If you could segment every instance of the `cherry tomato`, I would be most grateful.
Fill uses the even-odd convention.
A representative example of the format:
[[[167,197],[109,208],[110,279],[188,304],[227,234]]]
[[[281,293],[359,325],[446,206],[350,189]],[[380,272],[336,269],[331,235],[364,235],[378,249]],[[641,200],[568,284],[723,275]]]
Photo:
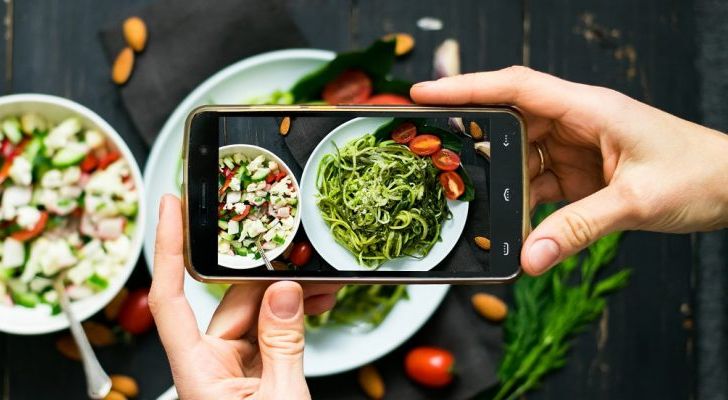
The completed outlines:
[[[445,171],[454,171],[459,167],[460,163],[460,158],[458,154],[448,149],[443,148],[438,151],[432,155],[432,160],[434,165],[439,169]]]
[[[99,162],[97,158],[92,154],[94,153],[89,153],[83,160],[80,165],[80,169],[84,172],[88,173],[93,171],[97,167]]]
[[[392,138],[396,143],[405,144],[409,143],[416,136],[417,132],[416,126],[410,122],[405,122],[400,125],[394,129],[391,135]]]
[[[40,216],[34,227],[24,230],[14,232],[10,236],[15,239],[22,242],[29,240],[39,235],[43,230],[48,220],[48,213],[45,211],[40,211]]]
[[[111,164],[120,158],[120,153],[115,151],[111,151],[108,153],[102,158],[98,161],[98,168],[102,170],[106,168]]]
[[[240,221],[246,217],[249,213],[251,209],[251,206],[249,205],[245,205],[245,206],[241,213],[236,215],[230,219],[233,221]]]
[[[406,105],[413,104],[411,100],[407,97],[395,94],[387,93],[382,93],[371,96],[362,104],[374,105]]]
[[[121,310],[118,316],[118,322],[125,331],[135,335],[143,333],[149,330],[154,324],[153,318],[149,307],[148,300],[149,288],[144,288],[130,292],[122,305]]]
[[[405,361],[405,367],[407,375],[415,381],[425,386],[435,388],[440,388],[446,386],[451,383],[453,379],[454,357],[450,352],[444,349],[435,347],[419,347],[411,350],[407,355]]]
[[[303,266],[309,262],[311,258],[313,252],[312,247],[310,243],[306,241],[302,241],[294,244],[292,248],[289,256],[289,260],[295,265],[299,267]]]
[[[434,135],[428,134],[422,134],[424,135],[419,135],[412,139],[409,145],[410,150],[414,153],[421,156],[425,156],[430,155],[438,151],[441,147],[441,142],[440,138]]]
[[[333,105],[340,104],[355,104],[365,102],[371,94],[372,88],[372,83],[370,78],[363,72],[359,70],[347,70],[342,73],[336,78],[330,82],[324,87],[322,95],[323,100],[329,104]]]
[[[451,200],[455,200],[461,196],[464,192],[464,183],[462,179],[456,172],[452,171],[445,171],[440,174],[439,179],[440,183],[444,190],[446,197]]]

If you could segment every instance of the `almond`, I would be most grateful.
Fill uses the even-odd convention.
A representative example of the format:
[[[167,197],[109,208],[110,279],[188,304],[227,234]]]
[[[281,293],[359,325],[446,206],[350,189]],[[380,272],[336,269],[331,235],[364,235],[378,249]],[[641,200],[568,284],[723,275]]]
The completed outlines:
[[[112,67],[112,73],[111,73],[113,82],[119,85],[125,84],[128,80],[133,70],[134,62],[134,53],[130,47],[125,47],[116,58]]]
[[[271,264],[274,269],[275,270],[284,271],[289,269],[288,266],[288,264],[282,261],[275,260],[270,262],[272,263]]]
[[[368,365],[363,367],[359,370],[358,377],[359,384],[366,395],[371,399],[382,399],[385,393],[385,389],[383,380],[377,369],[373,365]]]
[[[474,239],[476,245],[480,248],[484,250],[490,250],[491,246],[491,244],[490,240],[484,237],[480,236],[476,236]]]
[[[110,322],[116,319],[120,311],[124,301],[128,295],[128,288],[123,287],[119,292],[112,300],[104,309],[104,315]]]
[[[139,394],[139,390],[137,382],[131,377],[124,375],[115,374],[110,376],[112,385],[112,390],[117,392],[129,398],[135,398]]]
[[[471,137],[475,140],[481,140],[484,138],[484,134],[481,128],[475,121],[471,121],[470,124],[470,133]]]
[[[123,34],[127,43],[134,51],[139,52],[143,51],[146,45],[148,35],[146,25],[142,19],[138,17],[130,17],[125,20],[123,24]]]
[[[60,337],[56,342],[56,348],[62,355],[71,360],[80,361],[81,357],[80,352],[72,336],[68,334]]]
[[[396,40],[395,49],[395,53],[397,56],[401,56],[410,52],[413,48],[415,43],[414,38],[410,34],[404,33],[393,33],[385,35],[382,39],[388,41],[394,39]]]
[[[104,400],[127,400],[127,397],[120,393],[114,390],[111,390],[104,398]]]
[[[279,128],[279,133],[284,136],[285,136],[289,133],[291,122],[291,118],[287,116],[281,120],[281,122]]]
[[[472,296],[471,301],[474,308],[480,315],[489,320],[495,322],[500,322],[508,315],[508,306],[499,298],[490,294],[480,292]]]
[[[116,337],[109,327],[93,321],[87,321],[82,324],[87,337],[89,341],[93,346],[102,347],[112,345],[116,343]]]

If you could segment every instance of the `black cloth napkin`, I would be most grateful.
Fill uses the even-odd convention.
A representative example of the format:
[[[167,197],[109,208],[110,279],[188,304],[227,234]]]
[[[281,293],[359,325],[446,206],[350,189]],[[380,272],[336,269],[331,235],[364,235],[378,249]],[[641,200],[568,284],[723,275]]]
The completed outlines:
[[[151,145],[166,119],[190,91],[211,75],[234,62],[259,53],[283,48],[306,47],[306,43],[287,13],[283,0],[256,1],[252,0],[219,0],[212,2],[201,0],[161,0],[135,13],[146,21],[149,32],[147,50],[137,56],[135,70],[129,82],[120,88],[123,102],[136,126],[146,141]],[[387,398],[404,399],[469,399],[496,383],[495,370],[502,351],[502,331],[500,326],[489,323],[475,313],[470,304],[470,296],[477,291],[486,291],[503,297],[506,288],[500,286],[454,286],[432,318],[409,340],[392,353],[375,363],[386,381]],[[436,391],[421,388],[406,377],[402,368],[405,352],[418,345],[433,345],[448,349],[455,354],[457,378],[449,388]],[[330,377],[309,379],[309,385],[314,399],[346,399],[365,398],[358,386],[355,371]],[[320,138],[296,133],[302,126],[294,123],[286,141],[293,157],[302,165]],[[126,16],[121,16],[100,34],[110,62],[124,45],[121,32],[121,23]],[[482,253],[462,243],[450,255],[451,265],[475,266],[471,257]],[[468,169],[477,187],[486,184],[485,175],[468,164]],[[482,221],[467,225],[465,234],[470,236],[484,225]],[[470,206],[470,218],[488,213]],[[466,162],[476,157],[467,154],[462,158]],[[331,129],[321,129],[322,136]]]
[[[264,52],[280,49],[306,47],[306,41],[286,11],[285,2],[281,0],[218,0],[214,1],[194,0],[162,0],[138,11],[136,15],[142,18],[146,23],[149,34],[146,50],[136,56],[134,71],[128,83],[120,88],[123,101],[135,125],[147,143],[151,145],[165,121],[177,106],[196,86],[222,68],[244,58]],[[111,63],[119,52],[125,46],[121,29],[122,21],[129,16],[120,16],[119,20],[111,22],[108,29],[101,32],[101,40]]]

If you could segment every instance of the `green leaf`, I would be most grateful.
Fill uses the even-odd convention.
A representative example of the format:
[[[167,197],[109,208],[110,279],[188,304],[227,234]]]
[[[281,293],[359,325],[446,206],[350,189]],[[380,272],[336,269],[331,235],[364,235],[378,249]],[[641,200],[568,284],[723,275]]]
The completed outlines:
[[[348,69],[358,69],[363,71],[372,79],[375,92],[384,88],[388,90],[395,90],[399,94],[404,94],[404,81],[391,81],[388,76],[395,59],[395,40],[386,41],[378,40],[365,50],[340,53],[331,61],[300,79],[290,90],[294,103],[300,103],[320,100],[324,86]]]
[[[594,297],[599,297],[611,293],[624,287],[628,284],[632,271],[627,269],[624,269],[608,277],[603,279],[595,285],[592,295]]]

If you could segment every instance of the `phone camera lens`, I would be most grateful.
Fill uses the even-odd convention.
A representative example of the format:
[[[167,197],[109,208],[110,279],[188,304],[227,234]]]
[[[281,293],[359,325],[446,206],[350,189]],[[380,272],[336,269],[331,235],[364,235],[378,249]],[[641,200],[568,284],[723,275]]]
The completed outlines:
[[[204,145],[202,146],[200,146],[199,149],[201,155],[207,155],[208,151],[208,147]]]

